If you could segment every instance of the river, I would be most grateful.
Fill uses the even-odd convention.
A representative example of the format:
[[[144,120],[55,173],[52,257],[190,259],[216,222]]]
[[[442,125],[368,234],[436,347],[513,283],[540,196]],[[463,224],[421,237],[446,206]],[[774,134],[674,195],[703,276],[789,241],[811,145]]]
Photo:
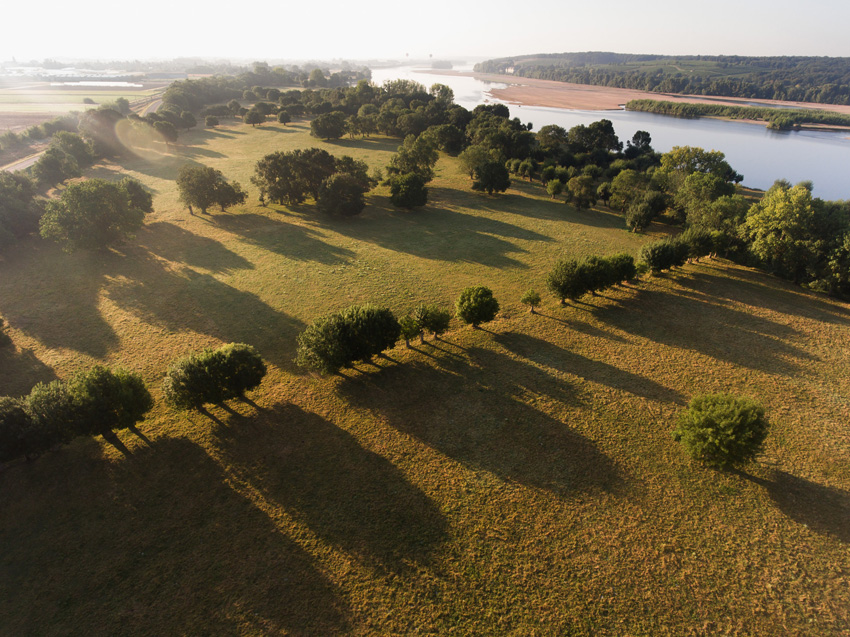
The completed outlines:
[[[834,132],[808,130],[784,132],[770,131],[763,125],[711,119],[684,119],[655,114],[627,111],[589,111],[510,105],[512,115],[532,124],[535,131],[548,124],[557,124],[567,129],[579,124],[585,125],[603,118],[611,120],[621,142],[630,139],[638,129],[650,132],[653,148],[663,153],[675,146],[698,146],[706,149],[722,151],[733,168],[744,176],[744,186],[767,190],[776,179],[784,178],[794,183],[804,180],[814,181],[814,194],[825,199],[850,199],[850,131]],[[505,86],[481,81],[471,77],[438,74],[431,71],[424,73],[411,66],[372,70],[372,81],[379,85],[390,79],[411,79],[428,86],[439,82],[453,88],[456,103],[469,109],[486,102],[499,102],[488,95],[491,89]],[[456,67],[460,71],[471,70],[471,67]]]

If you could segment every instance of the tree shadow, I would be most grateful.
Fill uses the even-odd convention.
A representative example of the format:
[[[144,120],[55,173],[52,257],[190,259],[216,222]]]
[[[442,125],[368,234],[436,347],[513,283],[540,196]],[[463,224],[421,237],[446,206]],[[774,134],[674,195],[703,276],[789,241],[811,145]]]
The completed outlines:
[[[818,484],[780,470],[773,470],[772,480],[767,480],[739,471],[735,472],[742,477],[763,486],[780,511],[797,522],[820,534],[831,535],[846,543],[850,543],[850,495],[847,491]]]
[[[35,355],[31,349],[25,349],[16,350],[12,345],[0,349],[0,395],[17,396],[26,396],[38,382],[48,383],[58,378],[53,369],[46,365]]]
[[[403,140],[378,136],[380,137],[355,138],[357,139],[342,138],[334,140],[321,140],[326,144],[342,149],[355,149],[372,151],[390,153],[396,153]]]
[[[219,241],[198,235],[170,222],[159,221],[147,224],[137,240],[137,244],[152,253],[167,260],[205,269],[217,273],[223,273],[241,269],[254,269],[254,265],[244,258],[224,247]]]
[[[79,252],[70,255],[61,253],[57,246],[33,241],[27,243],[31,253],[26,260],[15,263],[22,271],[12,273],[10,267],[0,284],[0,313],[10,324],[36,339],[48,348],[67,348],[90,355],[95,358],[102,358],[119,345],[119,339],[112,327],[104,318],[98,306],[100,298],[104,265],[112,261],[116,256],[109,251],[91,253]]]
[[[547,394],[568,405],[580,402],[570,386],[531,366],[490,350],[470,348],[467,359],[443,358],[438,361],[416,362],[382,370],[380,384],[353,378],[340,385],[339,391],[352,403],[374,411],[384,417],[390,425],[467,466],[491,472],[503,479],[546,490],[562,497],[589,490],[619,491],[623,484],[618,468],[594,443],[572,429],[568,425],[529,405],[525,400]]]
[[[137,447],[130,458],[112,461],[67,452],[66,464],[83,462],[87,467],[83,481],[55,479],[63,459],[56,453],[51,466],[27,467],[28,475],[3,475],[4,489],[13,489],[5,505],[16,512],[0,521],[4,558],[0,566],[0,611],[8,634],[340,634],[348,628],[347,607],[332,583],[314,566],[311,556],[280,531],[268,515],[228,486],[220,466],[195,444],[184,439],[160,439],[147,446]]]
[[[322,240],[320,233],[307,227],[276,220],[260,214],[250,213],[243,213],[236,215],[215,215],[213,222],[230,232],[239,235],[244,241],[293,260],[318,262],[327,265],[348,264],[356,254],[350,250],[329,244]]]
[[[123,272],[124,276],[113,280],[105,291],[110,299],[151,324],[166,327],[171,330],[191,330],[215,337],[225,342],[243,342],[253,345],[264,358],[283,368],[294,370],[295,342],[296,336],[304,327],[303,323],[271,307],[254,294],[236,289],[209,275],[185,268],[178,272],[167,271],[153,259],[145,259],[134,257]]]
[[[369,205],[361,216],[353,220],[334,223],[333,229],[341,234],[394,251],[432,260],[458,263],[466,262],[501,268],[527,269],[528,265],[508,255],[528,253],[526,249],[504,238],[528,241],[553,242],[550,237],[511,224],[453,209],[443,208],[430,204],[414,211],[402,211],[391,205],[386,197],[374,195],[368,199]]]
[[[235,427],[215,431],[221,454],[246,480],[310,527],[314,533],[364,561],[392,570],[402,570],[413,564],[428,564],[432,554],[446,538],[446,521],[434,503],[424,494],[410,484],[394,465],[381,456],[363,448],[354,437],[320,416],[293,405],[280,404]]]
[[[625,344],[627,340],[620,336],[599,328],[588,323],[571,320],[567,318],[559,317],[552,314],[547,314],[537,309],[534,314],[548,320],[553,321],[564,325],[566,329],[593,337],[603,338]]]
[[[813,359],[810,354],[793,345],[797,332],[792,328],[734,308],[714,298],[706,292],[659,290],[645,287],[635,291],[631,296],[621,298],[619,304],[608,304],[594,308],[592,312],[597,319],[622,330],[672,347],[695,352],[747,368],[772,373],[793,373],[798,367],[798,360]]]
[[[223,153],[198,146],[193,145],[191,146],[183,146],[181,149],[180,156],[183,157],[193,158],[198,157],[217,158],[226,157]]]
[[[703,261],[698,269],[688,268],[685,272],[686,276],[678,278],[677,283],[681,286],[704,294],[708,288],[710,295],[729,301],[762,308],[793,316],[812,319],[834,324],[850,324],[850,307],[837,300],[831,302],[820,298],[814,293],[804,291],[791,283],[756,270],[725,267],[719,264]],[[717,269],[723,273],[718,275]]]
[[[590,359],[538,338],[514,332],[496,334],[495,340],[509,351],[533,362],[538,365],[577,375],[591,382],[602,384],[616,390],[624,391],[647,399],[680,405],[685,403],[684,397],[678,392],[645,377],[624,370],[604,362]]]

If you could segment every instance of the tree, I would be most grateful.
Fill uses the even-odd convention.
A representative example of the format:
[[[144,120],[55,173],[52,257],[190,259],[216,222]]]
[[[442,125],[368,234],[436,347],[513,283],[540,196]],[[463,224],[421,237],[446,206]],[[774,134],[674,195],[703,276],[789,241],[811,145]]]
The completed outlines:
[[[482,166],[497,159],[485,145],[470,145],[459,154],[458,158],[462,169],[470,178],[474,180],[476,174]]]
[[[205,125],[208,127],[214,127],[219,125],[219,120],[217,116],[211,115],[207,115],[205,118]]]
[[[291,122],[291,116],[287,111],[281,110],[277,116],[277,121],[285,126],[287,123]]]
[[[83,433],[85,428],[81,420],[80,408],[76,403],[67,383],[58,380],[47,383],[39,383],[35,385],[26,399],[26,410],[30,415],[37,430],[45,432],[52,432],[49,437],[56,442],[66,442]]]
[[[596,189],[594,188],[593,179],[587,175],[580,175],[569,180],[567,187],[571,196],[571,200],[579,210],[596,203]]]
[[[758,454],[768,433],[769,424],[762,406],[747,398],[737,397],[727,394],[707,394],[693,397],[686,409],[679,414],[673,434],[674,440],[681,442],[692,457],[713,466],[728,467],[749,462]]]
[[[560,180],[556,179],[550,179],[546,184],[547,193],[554,199],[563,192],[564,184]]]
[[[625,217],[626,226],[633,232],[639,232],[647,228],[651,223],[654,216],[652,208],[645,200],[641,199],[630,204],[626,212]]]
[[[0,463],[8,462],[25,454],[25,439],[26,433],[32,426],[31,419],[19,400],[4,395],[0,400]]]
[[[414,207],[424,206],[427,202],[428,189],[425,184],[425,179],[417,173],[407,173],[403,174],[393,175],[389,180],[391,193],[390,198],[394,206],[406,208],[410,209]]]
[[[177,184],[180,199],[193,213],[193,206],[200,208],[202,213],[206,213],[209,207],[217,204],[223,212],[229,207],[244,203],[246,196],[238,182],[228,182],[220,171],[207,166],[194,166],[186,164],[181,167],[178,173]]]
[[[249,345],[242,343],[230,343],[217,349],[215,360],[221,367],[216,374],[223,384],[223,394],[226,399],[237,398],[242,399],[246,391],[254,389],[259,386],[267,372],[267,367],[256,349]]]
[[[87,371],[77,374],[69,384],[69,390],[78,408],[84,432],[94,435],[101,434],[108,438],[115,429],[133,428],[153,406],[154,402],[141,377],[122,369],[112,371],[100,364]]]
[[[153,212],[153,200],[152,195],[139,181],[129,177],[126,177],[117,183],[121,189],[126,193],[130,207],[141,211],[147,214]]]
[[[534,289],[529,289],[522,297],[520,300],[522,304],[529,306],[529,312],[533,314],[535,313],[535,306],[539,306],[541,303],[541,298],[539,294]]]
[[[60,148],[51,146],[42,154],[32,167],[32,174],[36,181],[43,187],[48,187],[68,179],[81,176],[81,172],[77,163],[72,156],[68,155]]]
[[[472,185],[472,189],[478,191],[485,191],[489,194],[496,192],[504,192],[511,184],[511,182],[508,171],[505,167],[503,162],[497,161],[488,161],[476,169],[475,179]]]
[[[43,212],[41,205],[35,199],[36,190],[33,182],[22,173],[12,173],[5,171],[0,171],[0,248],[28,235],[38,230],[38,221]]]
[[[537,143],[542,151],[546,153],[558,153],[562,148],[566,146],[568,139],[568,133],[563,127],[556,125],[545,125],[540,128],[536,134]]]
[[[566,299],[576,300],[585,294],[588,290],[579,268],[579,262],[575,259],[563,259],[556,263],[553,269],[547,276],[547,286],[563,306]]]
[[[249,124],[255,127],[259,124],[265,123],[266,116],[258,110],[252,107],[243,117],[244,124]]]
[[[431,137],[422,135],[418,137],[408,135],[396,153],[391,159],[387,169],[389,176],[410,173],[415,173],[420,175],[426,183],[432,180],[434,175],[433,168],[439,157],[435,142]]]
[[[83,167],[90,165],[94,159],[92,148],[80,135],[66,131],[60,131],[54,134],[51,145],[59,148],[67,155],[73,158],[76,162],[78,166]]]
[[[132,206],[128,192],[118,184],[98,179],[91,179],[67,186],[58,201],[51,201],[40,221],[40,233],[43,238],[59,242],[68,252],[78,248],[99,249],[124,241],[143,225],[145,211]]]
[[[448,329],[451,319],[451,313],[435,305],[424,304],[420,304],[413,311],[412,316],[420,329],[420,339],[424,330],[431,331],[435,338],[439,341],[439,335],[443,333]]]
[[[223,357],[208,347],[202,351],[175,360],[168,367],[162,386],[162,390],[167,404],[177,409],[196,410],[201,411],[206,403],[219,404],[223,403],[227,396],[221,372],[223,368],[221,361]]]
[[[489,288],[482,286],[474,286],[463,289],[456,303],[456,314],[464,322],[476,328],[482,323],[492,321],[495,317],[499,310],[499,303],[493,296],[492,292]]]
[[[160,135],[167,145],[175,142],[178,138],[178,132],[176,127],[171,122],[165,121],[155,121],[153,124],[154,130]]]
[[[346,131],[346,121],[344,113],[337,111],[322,114],[313,119],[311,123],[311,135],[325,140],[342,138]]]
[[[359,214],[365,207],[364,188],[362,183],[353,175],[346,173],[339,173],[329,177],[322,183],[317,200],[317,206],[322,212],[344,216],[353,216]]]
[[[180,121],[182,126],[186,127],[187,131],[196,126],[197,125],[197,121],[194,115],[189,111],[182,111],[180,115]]]
[[[615,283],[619,283],[632,280],[637,276],[637,270],[634,259],[631,255],[624,253],[620,253],[614,255],[608,259],[612,273],[612,277]]]

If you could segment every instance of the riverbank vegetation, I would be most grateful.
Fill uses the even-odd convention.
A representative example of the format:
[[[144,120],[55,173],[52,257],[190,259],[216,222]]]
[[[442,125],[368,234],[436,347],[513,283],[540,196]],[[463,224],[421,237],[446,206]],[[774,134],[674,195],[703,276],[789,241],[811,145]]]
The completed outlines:
[[[397,634],[414,632],[480,634],[838,633],[848,622],[847,449],[841,434],[850,414],[841,396],[849,376],[850,321],[846,304],[749,267],[756,263],[812,286],[832,261],[839,276],[850,272],[832,241],[845,235],[846,205],[816,200],[807,185],[780,182],[766,195],[744,191],[722,152],[686,147],[656,154],[645,131],[622,143],[607,120],[567,130],[552,125],[533,132],[501,104],[461,109],[444,87],[399,82],[377,87],[364,82],[352,87],[273,92],[270,86],[196,107],[223,112],[216,127],[183,129],[175,142],[153,141],[142,154],[125,146],[82,169],[82,181],[136,179],[154,200],[134,236],[100,249],[65,252],[26,229],[11,234],[0,259],[0,309],[9,343],[0,350],[0,392],[15,398],[98,365],[124,370],[149,388],[153,404],[139,428],[120,430],[112,441],[86,434],[29,462],[19,457],[0,472],[0,613],[11,633]],[[771,423],[756,461],[719,472],[693,460],[672,438],[677,416],[693,396],[725,393],[757,399]],[[213,186],[247,184],[244,200],[190,215],[179,184],[182,167],[208,168]],[[334,174],[370,180],[358,215],[316,215],[321,189]],[[43,201],[31,180],[16,174],[0,182],[2,220],[38,219]],[[342,112],[345,134],[328,139],[311,135],[310,117]],[[490,192],[472,189],[498,164],[509,176]],[[395,183],[421,193],[427,191],[393,204]],[[256,127],[242,121],[249,108],[268,112]]]
[[[539,54],[496,59],[476,64],[475,72],[510,74],[525,77],[583,84],[635,89],[661,93],[722,96],[752,99],[766,99],[834,104],[850,104],[850,58],[788,56],[768,57],[724,56],[678,56],[625,54],[602,52]]]
[[[810,125],[825,126],[850,127],[850,115],[814,109],[785,109],[748,106],[735,106],[714,104],[673,102],[654,100],[631,100],[625,106],[626,110],[640,111],[686,118],[715,117],[761,121],[767,122],[768,128],[779,130],[789,130]]]

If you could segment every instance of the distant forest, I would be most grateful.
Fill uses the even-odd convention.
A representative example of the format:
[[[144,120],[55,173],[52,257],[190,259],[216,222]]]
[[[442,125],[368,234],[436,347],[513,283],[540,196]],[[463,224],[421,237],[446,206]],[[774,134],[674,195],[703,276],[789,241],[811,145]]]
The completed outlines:
[[[838,104],[850,104],[850,58],[786,56],[779,57],[634,55],[603,52],[541,54],[489,60],[474,66],[477,72],[512,74],[524,77],[665,93],[721,96],[755,99],[769,99]]]

